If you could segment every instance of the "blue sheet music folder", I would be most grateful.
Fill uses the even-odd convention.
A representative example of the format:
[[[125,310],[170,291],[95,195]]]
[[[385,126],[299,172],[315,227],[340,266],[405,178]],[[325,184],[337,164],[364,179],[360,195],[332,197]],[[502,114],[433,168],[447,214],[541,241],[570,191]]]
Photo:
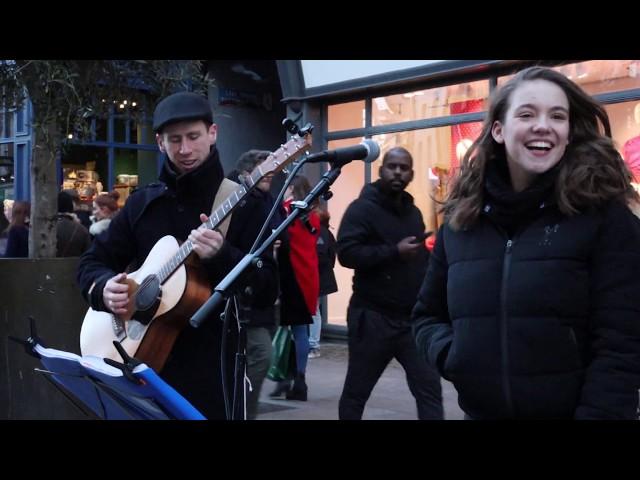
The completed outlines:
[[[70,394],[71,398],[79,402],[97,418],[108,420],[158,420],[163,419],[203,420],[207,419],[183,397],[163,380],[146,364],[140,364],[128,371],[107,364],[102,358],[90,356],[82,357],[73,353],[47,348],[37,343],[31,347],[34,354],[38,356],[45,369],[38,371],[46,375],[66,394]]]

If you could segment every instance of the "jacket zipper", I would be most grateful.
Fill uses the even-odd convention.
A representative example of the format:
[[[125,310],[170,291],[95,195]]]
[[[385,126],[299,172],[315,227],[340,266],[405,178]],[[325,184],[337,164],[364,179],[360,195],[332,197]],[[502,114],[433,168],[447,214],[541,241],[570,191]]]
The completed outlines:
[[[509,239],[506,244],[503,265],[500,299],[501,313],[500,311],[501,325],[502,369],[502,380],[505,399],[509,413],[513,417],[515,417],[515,412],[512,400],[511,387],[508,374],[509,370],[508,337],[507,295],[507,285],[510,269],[511,258],[512,252],[513,240]]]

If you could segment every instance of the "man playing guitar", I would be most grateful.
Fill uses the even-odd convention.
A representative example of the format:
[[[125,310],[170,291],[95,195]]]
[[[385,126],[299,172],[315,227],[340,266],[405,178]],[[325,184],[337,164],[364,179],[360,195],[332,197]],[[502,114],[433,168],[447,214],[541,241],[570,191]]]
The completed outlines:
[[[127,273],[139,269],[158,241],[168,235],[188,245],[208,290],[219,283],[250,249],[266,217],[262,205],[255,205],[256,198],[248,194],[233,211],[226,235],[217,230],[203,228],[224,177],[223,170],[216,147],[217,129],[208,100],[194,93],[182,92],[165,97],[156,107],[153,118],[153,126],[160,151],[166,155],[158,182],[141,188],[130,195],[124,207],[112,221],[108,230],[97,236],[92,246],[81,258],[78,270],[78,280],[84,296],[95,311],[112,313],[114,318],[124,318],[134,310],[132,294],[133,283],[127,281]],[[177,390],[209,419],[225,419],[225,412],[220,367],[223,326],[215,314],[197,330],[187,326],[186,321],[193,311],[177,310],[183,322],[160,373],[161,377]],[[277,295],[277,276],[273,258],[264,258],[263,267],[252,273],[248,281],[253,293],[252,302],[257,306],[273,305]],[[227,352],[229,371],[233,368],[235,338],[229,338]],[[126,329],[126,335],[135,336],[130,323]],[[150,351],[156,347],[146,347]]]

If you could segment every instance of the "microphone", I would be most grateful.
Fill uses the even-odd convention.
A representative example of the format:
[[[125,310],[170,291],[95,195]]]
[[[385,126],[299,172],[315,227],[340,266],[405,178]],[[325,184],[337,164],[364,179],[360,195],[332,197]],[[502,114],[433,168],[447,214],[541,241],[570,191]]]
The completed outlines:
[[[380,155],[380,148],[378,143],[370,139],[365,139],[361,144],[340,148],[333,150],[327,150],[310,155],[306,158],[305,163],[310,163],[329,162],[335,168],[341,167],[351,162],[352,160],[361,159],[366,163],[371,163]]]

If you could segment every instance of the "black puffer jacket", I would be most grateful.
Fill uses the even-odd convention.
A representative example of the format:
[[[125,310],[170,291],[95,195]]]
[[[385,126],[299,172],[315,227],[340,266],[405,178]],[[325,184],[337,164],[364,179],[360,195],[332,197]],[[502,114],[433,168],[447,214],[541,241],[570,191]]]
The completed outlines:
[[[640,222],[625,205],[612,201],[603,208],[568,218],[561,215],[555,206],[542,207],[539,215],[510,238],[485,212],[473,228],[456,232],[446,225],[440,229],[428,271],[412,315],[414,333],[420,352],[457,388],[460,406],[473,418],[594,418],[631,419],[636,417],[640,382]]]
[[[414,205],[412,195],[403,191],[400,204],[396,206],[380,187],[380,180],[364,186],[359,198],[350,204],[340,224],[337,240],[337,253],[339,261],[343,266],[354,269],[352,304],[366,307],[389,315],[402,317],[410,314],[426,270],[429,256],[428,250],[424,249],[410,260],[401,260],[396,243],[409,236],[418,236],[423,233],[425,227],[420,210]]]
[[[108,229],[96,237],[91,248],[81,257],[78,272],[78,281],[84,296],[95,310],[106,310],[102,301],[102,291],[107,280],[128,267],[128,271],[135,271],[140,267],[157,241],[165,235],[172,235],[182,243],[191,231],[200,226],[199,213],[210,213],[216,192],[223,178],[223,171],[214,146],[208,159],[197,169],[180,176],[175,173],[167,158],[160,176],[161,183],[148,185],[131,194],[122,210],[114,217]],[[224,418],[219,361],[222,329],[218,314],[214,313],[198,330],[187,326],[178,338],[161,376],[195,405],[208,418]],[[213,259],[202,263],[208,273],[212,287],[216,286],[242,258],[252,245],[266,216],[261,200],[252,195],[248,195],[234,210],[223,247]],[[265,258],[264,267],[256,271],[251,278],[254,306],[272,306],[277,296],[277,274],[273,258]],[[228,366],[233,367],[234,339],[230,339]],[[86,296],[93,282],[97,282],[90,297]]]

